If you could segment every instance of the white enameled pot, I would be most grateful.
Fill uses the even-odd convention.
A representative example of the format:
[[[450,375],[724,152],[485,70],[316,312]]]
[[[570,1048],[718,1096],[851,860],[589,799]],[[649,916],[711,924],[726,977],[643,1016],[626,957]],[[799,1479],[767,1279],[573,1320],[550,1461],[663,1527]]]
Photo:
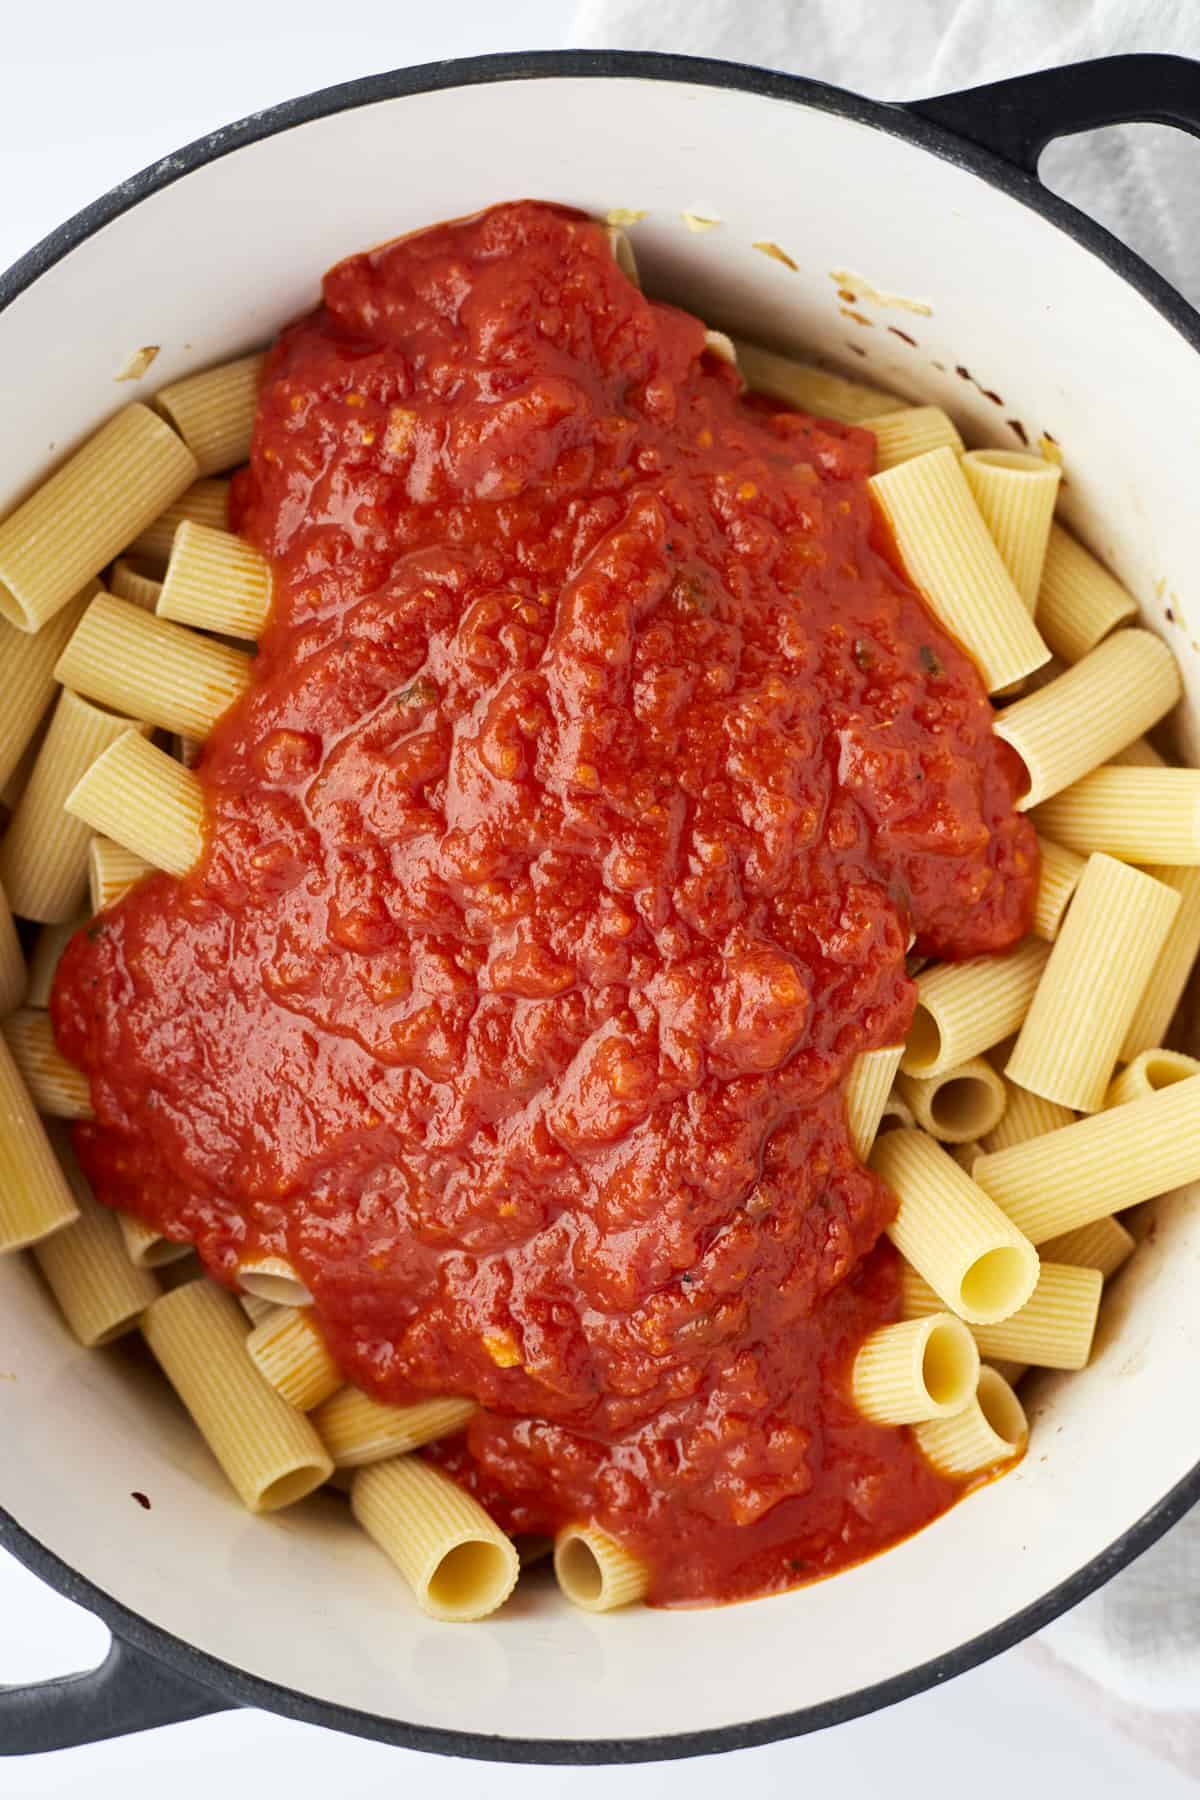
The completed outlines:
[[[1051,433],[1067,459],[1066,517],[1132,589],[1188,673],[1180,746],[1194,760],[1200,747],[1200,320],[1142,264],[1037,183],[1036,155],[1052,135],[1118,119],[1152,118],[1200,129],[1200,66],[1165,57],[1117,58],[902,109],[747,68],[662,57],[568,54],[492,59],[387,75],[279,107],[168,158],[66,225],[0,282],[0,512],[114,407],[183,373],[256,345],[315,300],[320,272],[347,252],[517,195],[645,211],[633,237],[647,287],[754,338],[822,353],[877,384],[948,408],[970,440],[1015,446]],[[102,1669],[72,1682],[0,1694],[0,1749],[40,1749],[246,1702],[402,1743],[478,1756],[583,1762],[703,1753],[828,1725],[946,1678],[1045,1623],[1138,1553],[1200,1496],[1200,1424],[1190,1404],[1200,1352],[1200,1213],[1185,1192],[1158,1204],[1156,1229],[1112,1289],[1090,1368],[1034,1386],[1032,1449],[1023,1464],[905,1544],[836,1578],[769,1601],[683,1614],[637,1609],[604,1618],[573,1611],[538,1584],[483,1627],[449,1627],[426,1620],[337,1502],[320,1498],[264,1521],[243,1514],[166,1386],[123,1356],[78,1349],[24,1258],[0,1264],[0,1542],[112,1624],[116,1648]],[[113,385],[131,350],[154,343],[160,354],[143,383]],[[689,230],[685,212],[721,221],[707,232]]]

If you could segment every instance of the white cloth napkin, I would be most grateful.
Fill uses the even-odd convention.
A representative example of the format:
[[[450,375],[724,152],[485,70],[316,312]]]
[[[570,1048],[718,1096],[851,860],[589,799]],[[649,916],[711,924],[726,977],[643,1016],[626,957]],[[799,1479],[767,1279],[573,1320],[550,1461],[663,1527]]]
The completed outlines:
[[[1104,1688],[1111,1690],[1135,1706],[1157,1712],[1200,1711],[1200,1510],[1194,1510],[1128,1568],[1043,1634],[1054,1653]]]
[[[797,0],[594,0],[579,0],[574,41],[610,49],[650,49],[712,56],[808,75],[887,101],[925,97],[1057,64],[1126,51],[1172,52],[1200,58],[1200,0]],[[1155,1746],[1200,1776],[1200,1509],[1128,1569],[1042,1635],[1052,1653],[1124,1704],[1127,1728],[1147,1742],[1147,1716],[1164,1720]],[[1200,142],[1167,127],[1129,126],[1061,141],[1047,149],[1040,174],[1055,191],[1101,221],[1200,306]],[[1193,1730],[1173,1722],[1190,1710],[1197,1714]]]

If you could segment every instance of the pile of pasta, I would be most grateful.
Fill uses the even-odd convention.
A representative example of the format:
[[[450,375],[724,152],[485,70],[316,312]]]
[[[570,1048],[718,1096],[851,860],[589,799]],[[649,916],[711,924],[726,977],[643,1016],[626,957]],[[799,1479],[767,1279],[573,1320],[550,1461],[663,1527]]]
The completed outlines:
[[[1001,450],[967,450],[946,413],[713,334],[715,352],[737,357],[750,385],[820,415],[869,424],[879,443],[874,492],[913,580],[975,660],[997,706],[996,729],[1023,760],[1042,859],[1033,935],[1004,955],[920,970],[919,1004],[907,1042],[859,1057],[846,1086],[853,1144],[896,1192],[891,1238],[904,1259],[903,1317],[863,1343],[849,1376],[854,1402],[870,1419],[913,1428],[930,1463],[956,1477],[988,1473],[1021,1454],[1028,1427],[1015,1387],[1025,1368],[1080,1369],[1088,1360],[1104,1284],[1134,1251],[1134,1235],[1115,1215],[1200,1176],[1200,1063],[1164,1045],[1200,942],[1200,772],[1167,766],[1145,737],[1180,698],[1176,661],[1158,637],[1136,625],[1136,601],[1055,518],[1061,471],[1054,459]],[[353,1517],[401,1571],[421,1608],[439,1619],[479,1619],[507,1599],[523,1566],[552,1550],[559,1585],[575,1604],[603,1611],[642,1597],[650,1572],[587,1519],[548,1541],[512,1543],[465,1490],[413,1452],[467,1425],[476,1403],[454,1395],[394,1408],[344,1384],[311,1316],[311,1298],[287,1263],[268,1257],[242,1266],[240,1299],[206,1278],[190,1249],[96,1203],[70,1151],[65,1122],[90,1116],[88,1083],[56,1050],[47,1009],[56,964],[71,933],[153,868],[182,876],[202,851],[203,791],[191,767],[200,743],[250,681],[251,651],[272,603],[269,565],[226,529],[227,473],[247,458],[261,358],[251,356],[189,377],[118,413],[0,525],[0,794],[9,813],[0,856],[0,1251],[29,1250],[79,1343],[99,1348],[138,1328],[241,1501],[255,1513],[288,1506],[328,1483],[348,1491]],[[27,965],[13,915],[38,928]]]

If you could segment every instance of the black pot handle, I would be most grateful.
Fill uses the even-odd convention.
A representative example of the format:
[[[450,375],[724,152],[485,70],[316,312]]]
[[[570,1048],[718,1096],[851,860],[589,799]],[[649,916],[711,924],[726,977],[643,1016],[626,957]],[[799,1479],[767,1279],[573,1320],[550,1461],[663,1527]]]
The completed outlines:
[[[114,1635],[106,1660],[94,1670],[25,1686],[0,1687],[0,1756],[19,1756],[79,1746],[168,1724],[180,1723],[232,1708],[234,1702],[135,1649]]]
[[[1200,62],[1176,55],[1127,53],[1045,70],[907,104],[906,110],[989,151],[1028,174],[1036,175],[1040,155],[1050,141],[1058,137],[1114,124],[1136,122],[1170,124],[1200,137]]]

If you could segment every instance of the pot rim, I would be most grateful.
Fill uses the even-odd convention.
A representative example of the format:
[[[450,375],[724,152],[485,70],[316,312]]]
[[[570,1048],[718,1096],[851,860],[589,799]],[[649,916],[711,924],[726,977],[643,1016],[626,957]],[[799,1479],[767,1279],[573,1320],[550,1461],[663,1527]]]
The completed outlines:
[[[738,63],[671,54],[597,49],[491,54],[413,66],[359,78],[285,101],[208,134],[148,167],[81,209],[0,274],[0,313],[87,239],[128,210],[198,169],[244,147],[321,118],[387,100],[505,81],[576,78],[650,80],[744,92],[834,114],[900,138],[973,173],[1049,220],[1121,276],[1199,352],[1200,316],[1171,285],[1110,232],[1046,189],[1037,178],[899,104],[878,102],[822,82]],[[1034,1603],[941,1656],[846,1695],[761,1719],[670,1735],[615,1739],[516,1738],[413,1724],[320,1699],[211,1656],[140,1615],[78,1573],[0,1507],[0,1543],[48,1585],[101,1618],[117,1637],[229,1701],[409,1749],[490,1761],[574,1765],[670,1760],[750,1748],[843,1723],[923,1692],[1009,1649],[1080,1602],[1145,1550],[1200,1500],[1200,1459],[1191,1471],[1101,1553]]]

